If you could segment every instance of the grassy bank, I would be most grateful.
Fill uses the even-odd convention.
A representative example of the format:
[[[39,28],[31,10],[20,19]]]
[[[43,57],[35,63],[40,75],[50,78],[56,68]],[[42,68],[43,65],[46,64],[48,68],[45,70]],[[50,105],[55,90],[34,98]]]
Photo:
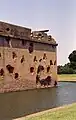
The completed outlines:
[[[24,117],[26,118],[21,120],[76,120],[76,105],[74,102],[74,104],[62,107],[63,108],[57,108],[50,110],[49,110],[45,112],[41,112],[39,115],[39,113],[35,115],[33,115],[29,117],[30,116],[26,117]]]
[[[76,74],[60,74],[62,75],[58,75],[58,81],[76,81]]]

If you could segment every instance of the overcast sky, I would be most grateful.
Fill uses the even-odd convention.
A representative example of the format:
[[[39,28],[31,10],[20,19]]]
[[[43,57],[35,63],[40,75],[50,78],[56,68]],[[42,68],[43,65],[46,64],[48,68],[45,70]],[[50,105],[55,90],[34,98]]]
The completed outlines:
[[[49,32],[56,40],[59,45],[58,44],[58,49],[57,53],[58,57],[58,64],[64,64],[68,62],[68,57],[69,53],[76,49],[76,0],[0,0],[0,20],[3,21],[12,23],[20,25],[31,28],[34,30],[44,29],[48,29],[50,30]]]

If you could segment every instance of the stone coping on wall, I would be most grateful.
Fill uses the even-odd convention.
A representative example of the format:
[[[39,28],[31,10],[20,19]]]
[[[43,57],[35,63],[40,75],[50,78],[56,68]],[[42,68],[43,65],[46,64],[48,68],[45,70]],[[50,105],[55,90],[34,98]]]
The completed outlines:
[[[28,37],[22,38],[10,35],[9,36],[10,38],[12,38],[24,40],[26,41],[38,43],[51,45],[55,46],[59,46],[58,45],[56,42],[55,44],[50,41],[43,41],[45,40],[41,41],[40,41],[36,39],[29,39]],[[9,35],[5,34],[1,33],[0,36],[2,36],[9,37],[7,36]]]
[[[41,38],[40,40],[36,38],[32,37],[31,36],[31,29],[23,27],[16,25],[11,24],[3,22],[0,21],[0,35],[3,36],[7,37],[8,36],[11,38],[19,39],[23,40],[21,39],[26,40],[28,40],[29,41],[41,43],[46,44],[57,46],[58,45],[54,39],[50,40],[45,39],[46,37],[44,37],[43,41]],[[44,34],[43,32],[44,36],[47,36],[48,38],[48,36],[45,32]]]
[[[26,37],[30,39],[31,29],[23,27],[16,25],[11,24],[3,22],[0,21],[0,35],[6,36],[10,36],[16,38],[18,38],[25,39]]]

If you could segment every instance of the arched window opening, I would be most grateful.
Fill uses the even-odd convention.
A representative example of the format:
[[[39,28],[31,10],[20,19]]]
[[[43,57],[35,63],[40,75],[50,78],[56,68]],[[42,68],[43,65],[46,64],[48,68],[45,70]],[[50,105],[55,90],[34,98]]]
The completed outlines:
[[[29,53],[32,53],[33,51],[33,43],[30,43],[29,48]]]
[[[22,40],[22,45],[25,46],[27,42],[26,40]]]
[[[30,67],[30,73],[33,73],[34,71],[34,67]]]
[[[6,40],[8,45],[9,45],[10,37],[8,36],[7,35]]]

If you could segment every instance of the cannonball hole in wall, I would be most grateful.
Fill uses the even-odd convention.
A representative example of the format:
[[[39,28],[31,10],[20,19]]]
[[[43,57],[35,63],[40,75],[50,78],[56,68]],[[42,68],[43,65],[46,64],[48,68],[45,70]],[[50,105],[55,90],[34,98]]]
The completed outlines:
[[[19,74],[17,73],[15,73],[15,77],[13,78],[17,79],[19,76]]]
[[[40,80],[38,79],[36,79],[36,83],[38,83],[38,80],[40,83],[42,87],[42,85],[46,86],[47,84],[47,86],[51,84],[51,76],[47,76],[46,78]]]
[[[33,51],[33,43],[30,43],[29,46],[29,53],[32,53]]]
[[[4,76],[4,72],[3,67],[0,71],[0,76]]]
[[[0,52],[0,56],[1,58],[1,54]]]
[[[43,60],[41,59],[38,61],[41,62]]]
[[[50,66],[48,66],[47,69],[47,74],[50,70]]]
[[[44,59],[48,58],[47,57],[45,52],[43,58]]]
[[[50,61],[50,65],[53,65],[53,63],[51,59]]]
[[[37,59],[35,55],[34,57],[34,61],[33,59],[34,63],[36,61],[37,63]]]
[[[13,59],[17,57],[16,53],[14,52],[12,52],[12,57]]]
[[[8,31],[11,29],[7,28],[5,29]]]
[[[48,85],[52,84],[51,83],[51,79],[52,81],[51,76],[47,76],[46,79]]]
[[[39,65],[37,70],[37,74],[38,73],[44,70],[44,66],[40,65]]]
[[[41,37],[43,35],[40,33],[37,35]]]
[[[54,65],[56,65],[56,61],[55,59]]]
[[[33,73],[34,71],[34,67],[30,67],[30,73]]]
[[[9,73],[13,73],[14,69],[14,67],[12,67],[12,66],[8,64],[6,67],[9,72]]]
[[[23,63],[25,61],[24,56],[24,54],[21,59],[21,63]]]

